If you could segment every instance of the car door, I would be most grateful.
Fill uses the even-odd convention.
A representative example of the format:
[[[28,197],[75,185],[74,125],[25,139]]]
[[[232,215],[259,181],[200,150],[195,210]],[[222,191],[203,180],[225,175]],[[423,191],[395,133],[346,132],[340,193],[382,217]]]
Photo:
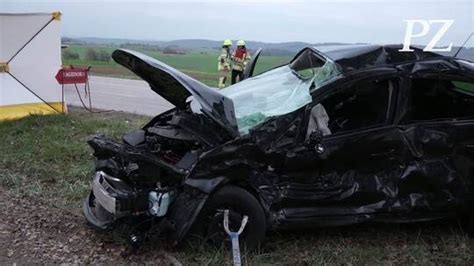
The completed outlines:
[[[410,80],[411,85],[406,87],[409,99],[402,108],[406,110],[399,119],[399,123],[404,132],[407,145],[411,151],[405,172],[399,186],[399,200],[407,202],[406,207],[418,213],[430,212],[441,216],[469,208],[473,198],[474,154],[474,78],[460,74],[448,75],[432,71],[419,75],[414,75]]]
[[[281,203],[283,223],[290,224],[305,221],[309,224],[345,224],[372,218],[373,214],[388,210],[397,199],[397,180],[401,173],[407,151],[402,134],[398,126],[392,123],[396,104],[398,100],[398,88],[401,81],[392,70],[380,75],[367,73],[370,78],[349,82],[318,96],[313,104],[308,107],[308,125],[311,125],[311,115],[317,112],[315,120],[322,118],[323,122],[312,123],[319,126],[318,130],[324,132],[321,148],[308,146],[308,137],[314,129],[305,127],[305,143],[299,143],[307,148],[296,147],[288,154],[285,165],[280,169],[286,178],[281,184],[283,198]]]

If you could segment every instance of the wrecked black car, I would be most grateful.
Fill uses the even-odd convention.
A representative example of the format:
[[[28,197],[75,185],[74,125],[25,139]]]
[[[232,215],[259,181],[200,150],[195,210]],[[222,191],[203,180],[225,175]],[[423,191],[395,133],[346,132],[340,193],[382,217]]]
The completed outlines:
[[[152,227],[157,227],[175,244],[186,236],[195,235],[216,243],[226,238],[222,225],[224,211],[228,210],[230,227],[236,231],[245,215],[249,218],[240,240],[249,247],[254,247],[263,240],[267,230],[354,224],[368,221],[399,222],[424,221],[474,213],[472,208],[474,187],[474,63],[453,57],[448,57],[414,48],[412,52],[399,52],[400,46],[360,45],[321,48],[307,48],[298,53],[290,63],[252,77],[258,54],[245,70],[246,80],[219,91],[210,87],[150,57],[129,50],[115,50],[113,59],[149,83],[150,88],[177,107],[155,117],[141,129],[124,135],[122,142],[95,135],[88,141],[96,158],[96,172],[90,194],[84,201],[84,214],[90,224],[99,229],[108,229],[123,223],[132,225],[130,233],[136,239]]]

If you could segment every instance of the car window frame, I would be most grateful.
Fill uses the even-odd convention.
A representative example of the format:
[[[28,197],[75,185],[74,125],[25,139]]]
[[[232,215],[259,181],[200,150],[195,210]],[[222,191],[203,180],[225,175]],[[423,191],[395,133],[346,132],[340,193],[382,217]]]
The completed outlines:
[[[306,116],[302,130],[303,132],[307,132],[309,117],[312,108],[321,102],[329,94],[331,94],[341,90],[349,88],[357,83],[370,81],[383,80],[393,80],[393,89],[389,98],[388,112],[384,123],[367,127],[340,132],[329,135],[325,135],[323,139],[330,139],[349,136],[361,133],[364,133],[385,128],[392,128],[394,125],[394,119],[399,95],[401,79],[394,69],[384,71],[381,74],[379,70],[364,71],[364,77],[355,79],[348,76],[345,78],[349,81],[341,83],[337,88],[327,89],[325,90],[314,98],[314,101],[306,106]],[[359,73],[354,75],[361,74]]]
[[[400,117],[398,124],[402,126],[425,125],[431,125],[447,123],[455,123],[459,122],[463,123],[465,122],[474,121],[474,115],[466,117],[448,118],[440,118],[425,120],[420,120],[404,121],[404,117]],[[438,75],[433,76],[429,75],[418,77],[403,77],[410,80],[409,85],[406,89],[405,93],[410,93],[408,94],[410,98],[408,102],[411,102],[411,95],[412,83],[413,79],[429,79],[433,80],[434,79],[453,82],[454,81],[474,83],[473,79],[462,75],[444,74],[434,73]],[[396,112],[398,115],[402,108],[406,108],[406,106],[402,106],[401,102],[398,102],[396,108]]]
[[[320,99],[336,90],[352,86],[356,83],[371,80],[383,80],[388,79],[397,80],[393,90],[390,104],[388,117],[385,122],[385,123],[356,130],[341,132],[325,136],[324,135],[323,141],[346,137],[382,129],[389,129],[395,127],[394,121],[396,109],[400,92],[400,87],[401,79],[400,74],[394,67],[388,67],[381,70],[381,68],[365,70],[354,72],[350,75],[339,75],[329,82],[325,83],[323,86],[316,90],[310,88],[311,95],[314,100],[310,103],[293,112],[283,115],[286,116],[291,115],[295,112],[302,112],[302,117],[293,144],[280,146],[274,144],[285,135],[287,131],[294,122],[290,123],[286,130],[276,136],[269,142],[268,147],[277,148],[277,150],[288,149],[295,147],[300,146],[305,142],[311,108],[320,102]],[[277,117],[275,117],[266,121],[250,131],[250,135],[253,135],[253,131],[258,131],[262,128],[266,127],[268,123],[270,123]]]

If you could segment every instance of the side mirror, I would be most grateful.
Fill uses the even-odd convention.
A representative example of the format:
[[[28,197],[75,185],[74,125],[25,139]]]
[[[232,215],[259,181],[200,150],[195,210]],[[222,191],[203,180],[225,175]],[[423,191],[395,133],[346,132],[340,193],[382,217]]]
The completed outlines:
[[[307,147],[311,150],[313,150],[319,154],[323,153],[324,151],[324,147],[322,146],[323,132],[318,129],[316,129],[311,132],[308,138],[305,143]]]

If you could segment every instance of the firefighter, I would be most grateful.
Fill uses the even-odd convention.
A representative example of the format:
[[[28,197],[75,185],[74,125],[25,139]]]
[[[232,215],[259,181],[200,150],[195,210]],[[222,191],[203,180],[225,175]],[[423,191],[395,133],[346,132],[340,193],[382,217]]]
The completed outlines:
[[[248,50],[246,48],[246,44],[244,40],[239,40],[237,43],[237,49],[233,52],[232,57],[233,66],[232,69],[232,75],[231,84],[235,84],[236,82],[236,77],[238,76],[240,82],[243,78],[243,72],[247,64],[250,59],[250,54]]]
[[[228,76],[231,69],[231,53],[230,49],[232,45],[232,41],[230,39],[226,39],[223,43],[221,52],[218,58],[218,63],[219,81],[218,85],[219,89],[225,88],[225,84]]]

